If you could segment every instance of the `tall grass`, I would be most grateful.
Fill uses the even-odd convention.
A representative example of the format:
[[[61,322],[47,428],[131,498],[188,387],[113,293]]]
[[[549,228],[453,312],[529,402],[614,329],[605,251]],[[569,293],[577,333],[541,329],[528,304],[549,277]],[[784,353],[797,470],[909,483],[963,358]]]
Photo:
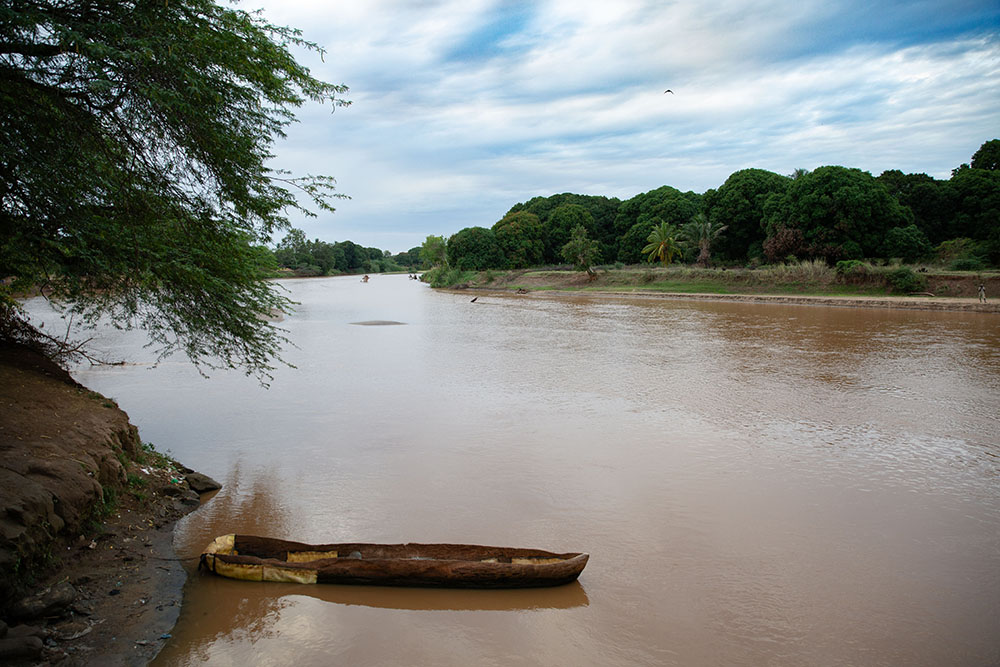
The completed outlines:
[[[632,271],[625,271],[622,276],[622,281],[628,281],[630,275],[640,283],[648,283],[666,281],[682,282],[687,281],[703,282],[710,281],[733,285],[788,284],[800,283],[809,284],[828,284],[836,281],[837,275],[822,259],[765,266],[755,270],[722,268],[704,268],[679,264],[666,267],[649,267]]]
[[[785,263],[763,267],[755,272],[760,282],[781,284],[786,283],[825,283],[832,282],[836,277],[835,271],[827,265],[826,261],[819,259],[814,259],[791,263]]]

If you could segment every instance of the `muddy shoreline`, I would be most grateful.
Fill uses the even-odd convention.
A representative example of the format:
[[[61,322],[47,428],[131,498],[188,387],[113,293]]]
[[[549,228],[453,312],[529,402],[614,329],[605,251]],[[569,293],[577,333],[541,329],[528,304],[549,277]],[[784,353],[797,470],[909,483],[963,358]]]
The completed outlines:
[[[977,299],[953,297],[895,296],[876,297],[864,296],[812,296],[757,294],[728,294],[667,292],[652,290],[583,289],[561,286],[538,286],[520,289],[482,286],[451,287],[446,291],[505,295],[516,294],[520,297],[547,294],[606,296],[618,298],[665,299],[683,301],[714,301],[748,303],[890,309],[965,312],[1000,313],[1000,300],[992,300],[981,304]]]
[[[772,276],[750,269],[704,270],[652,266],[641,269],[598,270],[589,274],[583,271],[521,269],[503,272],[480,272],[466,282],[446,289],[516,294],[527,297],[548,292],[621,298],[666,299],[686,301],[714,301],[746,303],[994,313],[1000,313],[1000,274],[989,272],[980,275],[931,272],[920,273],[926,285],[920,291],[909,294],[890,294],[874,277],[844,282],[831,272],[818,276],[796,273]],[[984,283],[988,299],[987,303],[979,303],[977,287]]]
[[[114,402],[76,383],[69,374],[39,354],[21,346],[0,346],[0,565],[2,580],[0,617],[0,663],[12,665],[145,665],[157,655],[178,618],[187,572],[173,550],[174,523],[207,501],[217,484],[141,443],[138,431]]]
[[[65,548],[61,565],[46,575],[25,598],[17,602],[7,614],[5,635],[0,641],[0,662],[14,666],[38,664],[132,666],[146,665],[159,653],[178,619],[187,572],[173,549],[173,533],[176,522],[200,504],[195,502],[154,502],[143,508],[123,510],[107,521],[99,532]],[[33,606],[42,610],[22,613],[18,607]]]

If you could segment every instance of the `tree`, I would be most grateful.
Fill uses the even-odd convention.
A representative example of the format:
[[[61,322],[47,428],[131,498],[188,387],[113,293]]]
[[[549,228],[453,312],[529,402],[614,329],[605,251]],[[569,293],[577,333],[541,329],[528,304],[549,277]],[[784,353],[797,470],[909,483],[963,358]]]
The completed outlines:
[[[790,258],[796,258],[804,253],[805,243],[800,229],[780,226],[770,232],[763,245],[765,256],[770,263],[778,263]]]
[[[589,226],[585,224],[591,237],[599,241],[602,257],[612,257],[617,249],[617,237],[614,227],[614,221],[620,202],[617,198],[569,193],[563,193],[544,197],[535,197],[524,203],[518,203],[509,210],[505,216],[520,212],[530,213],[538,217],[544,229],[549,229],[551,215],[559,208],[565,205],[576,205],[586,209],[593,219]],[[548,261],[558,261],[559,246],[547,246]],[[567,226],[561,225],[566,233],[566,239],[573,225]]]
[[[643,249],[646,245],[650,230],[650,223],[646,222],[636,222],[619,240],[617,257],[618,261],[628,264],[637,264],[643,261],[644,257]]]
[[[382,273],[392,269],[385,262],[386,253],[381,249],[373,247],[368,247],[364,249],[366,260],[363,266],[364,270],[371,273]]]
[[[316,239],[308,244],[308,251],[312,263],[319,267],[321,275],[329,275],[335,271],[335,267],[337,256],[335,250],[335,245],[318,239]]]
[[[428,235],[421,246],[420,255],[422,260],[430,267],[446,265],[446,241],[443,236]]]
[[[591,265],[599,258],[599,243],[589,238],[586,228],[582,225],[577,225],[571,232],[569,241],[561,248],[562,257],[568,262],[572,263],[577,270],[584,270],[593,275]]]
[[[649,262],[659,259],[665,266],[669,265],[673,258],[681,249],[681,245],[676,239],[677,229],[665,222],[661,222],[658,226],[654,227],[647,238],[648,244],[643,248],[642,253],[648,255]]]
[[[348,240],[336,244],[341,251],[338,257],[339,262],[334,265],[338,270],[344,273],[358,273],[365,269],[368,261],[368,255],[364,248],[353,242]]]
[[[903,206],[909,209],[913,216],[914,224],[926,235],[930,242],[936,244],[955,237],[955,212],[958,206],[957,195],[951,182],[937,180],[923,173],[913,174],[905,174],[899,170],[886,170],[875,179],[883,184],[891,195]]]
[[[471,227],[461,230],[449,238],[447,245],[447,256],[449,266],[462,270],[473,270],[478,271],[488,269],[505,267],[505,260],[492,230],[481,227]]]
[[[499,246],[506,258],[509,268],[518,269],[538,265],[543,261],[544,252],[543,227],[537,215],[524,211],[510,213],[498,222],[492,228]]]
[[[1000,170],[969,168],[958,172],[949,181],[954,190],[957,204],[953,226],[954,237],[966,237],[986,242],[988,260],[994,264],[1000,264]]]
[[[824,166],[794,179],[782,195],[769,197],[765,202],[765,219],[769,240],[787,228],[800,231],[804,244],[801,251],[809,257],[825,258],[829,263],[837,260],[879,256],[886,232],[893,227],[906,227],[912,222],[912,215],[891,196],[884,186],[867,172],[838,166]]]
[[[638,195],[624,202],[619,206],[614,225],[615,231],[619,239],[624,238],[636,224],[642,223],[646,230],[663,222],[678,227],[689,221],[701,209],[701,196],[692,192],[683,193],[676,189],[668,186],[663,186],[654,190]],[[628,248],[620,244],[618,250],[618,259],[625,262],[634,261],[630,257],[632,248]]]
[[[911,225],[904,227],[894,227],[888,231],[885,241],[885,256],[892,258],[899,258],[906,262],[910,263],[920,260],[931,253],[932,247],[923,232],[915,225]]]
[[[418,246],[412,248],[405,252],[398,253],[393,256],[393,261],[398,265],[412,271],[420,268],[422,263],[421,256],[422,247]]]
[[[995,171],[1000,170],[1000,139],[994,139],[984,143],[971,158],[971,168]]]
[[[303,230],[296,228],[291,228],[277,245],[275,253],[278,264],[283,267],[290,268],[296,268],[301,265],[309,263],[308,248],[308,242]]]
[[[562,257],[562,249],[570,239],[575,228],[581,225],[591,236],[594,231],[594,218],[586,208],[578,204],[563,204],[552,211],[548,219],[545,230],[545,260],[552,262],[558,262]]]
[[[262,275],[271,276],[275,275],[279,267],[274,252],[266,246],[262,245],[257,245],[252,247],[252,260],[258,270]]]
[[[293,29],[271,25],[259,15],[222,7],[209,0],[93,2],[88,0],[16,0],[0,9],[0,233],[0,275],[14,277],[13,284],[0,288],[0,323],[24,322],[10,294],[26,287],[41,287],[89,324],[108,314],[118,326],[144,328],[163,356],[182,350],[198,366],[240,367],[264,380],[280,352],[283,335],[266,317],[291,303],[255,271],[253,245],[269,242],[273,232],[288,226],[287,212],[294,208],[310,213],[296,198],[303,193],[313,206],[332,210],[333,178],[293,176],[268,168],[272,146],[294,118],[292,110],[307,100],[342,105],[346,87],[319,81],[294,59],[291,48],[322,52]]]
[[[716,253],[727,259],[742,261],[761,255],[766,234],[764,226],[764,213],[765,203],[770,196],[783,194],[793,179],[761,169],[745,169],[732,173],[718,190],[705,192],[705,212],[712,219],[727,225],[726,234],[713,246]]]
[[[708,267],[710,263],[712,243],[727,229],[727,225],[712,221],[705,213],[699,213],[681,229],[680,237],[686,242],[698,248],[699,252],[696,262],[699,266]]]

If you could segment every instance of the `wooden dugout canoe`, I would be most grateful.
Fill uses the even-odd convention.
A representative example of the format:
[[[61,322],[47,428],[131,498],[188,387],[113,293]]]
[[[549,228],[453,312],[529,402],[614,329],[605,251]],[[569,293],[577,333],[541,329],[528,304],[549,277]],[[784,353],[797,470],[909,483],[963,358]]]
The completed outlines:
[[[390,545],[359,543],[312,545],[264,537],[236,535],[226,535],[217,538],[204,550],[199,567],[225,577],[253,581],[261,581],[430,587],[477,588],[512,588],[557,586],[577,580],[590,556],[584,553],[556,553],[533,549],[444,544],[400,544]]]

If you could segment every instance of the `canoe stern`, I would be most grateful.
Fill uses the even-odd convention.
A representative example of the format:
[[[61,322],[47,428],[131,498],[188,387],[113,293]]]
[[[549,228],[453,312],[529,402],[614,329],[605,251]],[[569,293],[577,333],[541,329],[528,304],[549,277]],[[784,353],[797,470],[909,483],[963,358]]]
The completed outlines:
[[[235,546],[236,534],[231,534],[218,537],[208,545],[202,555],[199,567],[224,577],[247,581],[265,581],[290,583],[313,584],[317,583],[317,570],[299,567],[286,567],[258,562],[253,559],[240,559],[238,551]]]

